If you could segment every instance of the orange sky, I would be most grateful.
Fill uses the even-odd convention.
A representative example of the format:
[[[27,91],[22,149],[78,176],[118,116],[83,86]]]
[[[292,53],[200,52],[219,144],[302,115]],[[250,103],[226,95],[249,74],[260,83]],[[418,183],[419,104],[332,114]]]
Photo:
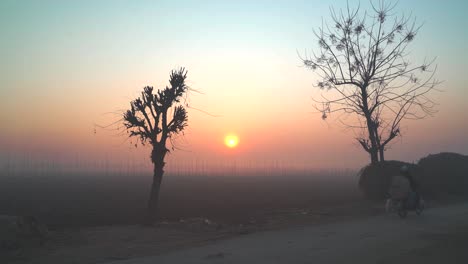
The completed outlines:
[[[273,5],[268,10],[242,2],[229,12],[222,6],[214,6],[220,16],[206,18],[207,11],[197,9],[183,10],[177,23],[171,24],[167,16],[153,16],[150,10],[175,8],[170,3],[131,7],[141,11],[140,15],[128,12],[126,7],[119,3],[109,10],[105,6],[97,6],[95,11],[86,3],[74,8],[54,4],[54,13],[33,12],[35,4],[27,5],[10,3],[0,7],[2,17],[2,35],[8,37],[0,46],[0,53],[4,58],[1,67],[0,157],[4,163],[25,159],[48,160],[57,159],[64,162],[109,160],[116,163],[145,159],[149,164],[149,148],[131,147],[124,137],[114,137],[111,132],[100,129],[94,134],[94,124],[107,124],[121,117],[107,112],[122,112],[146,84],[160,88],[167,84],[170,70],[182,66],[188,69],[189,85],[204,94],[193,93],[190,97],[190,105],[218,116],[214,117],[189,108],[189,125],[186,135],[176,141],[181,150],[175,151],[169,157],[170,168],[196,161],[211,166],[233,162],[241,164],[273,164],[279,162],[283,166],[317,168],[358,168],[368,162],[368,157],[354,142],[352,133],[330,120],[325,122],[313,111],[311,98],[320,94],[312,85],[317,79],[314,73],[302,67],[296,50],[313,50],[316,42],[311,31],[320,21],[320,15],[327,14],[330,2],[305,7],[303,2],[280,9],[283,4]],[[445,81],[440,87],[444,92],[435,94],[440,112],[433,118],[403,124],[404,137],[396,141],[387,155],[388,159],[415,161],[428,154],[444,151],[468,153],[468,124],[466,98],[466,71],[468,58],[465,51],[466,35],[434,39],[434,36],[443,35],[447,27],[451,28],[461,25],[463,17],[457,13],[461,8],[441,6],[433,3],[424,10],[414,9],[418,17],[435,18],[426,22],[421,34],[415,41],[412,55],[417,60],[423,60],[425,56],[438,56],[439,71],[438,78]],[[232,132],[240,137],[238,148],[229,149],[224,146],[224,136]],[[450,19],[433,16],[440,8],[453,8]],[[22,12],[29,15],[29,20],[18,22],[11,17]],[[415,7],[405,3],[400,3],[402,10]],[[191,12],[191,18],[181,15],[185,12]],[[40,7],[47,10],[48,3]],[[84,13],[74,14],[73,9]],[[333,5],[342,6],[345,1]]]

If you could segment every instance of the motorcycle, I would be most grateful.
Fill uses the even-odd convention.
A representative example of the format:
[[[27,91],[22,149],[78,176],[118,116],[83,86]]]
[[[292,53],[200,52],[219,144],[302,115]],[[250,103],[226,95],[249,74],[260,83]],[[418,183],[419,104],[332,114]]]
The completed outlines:
[[[397,212],[398,214],[401,218],[405,218],[407,215],[409,210],[410,211],[415,211],[417,215],[420,215],[423,211],[425,207],[425,203],[423,199],[419,196],[419,202],[417,201],[416,194],[410,194],[409,196],[403,199],[394,199],[391,197],[388,198],[386,202],[386,212],[389,213],[393,212]]]

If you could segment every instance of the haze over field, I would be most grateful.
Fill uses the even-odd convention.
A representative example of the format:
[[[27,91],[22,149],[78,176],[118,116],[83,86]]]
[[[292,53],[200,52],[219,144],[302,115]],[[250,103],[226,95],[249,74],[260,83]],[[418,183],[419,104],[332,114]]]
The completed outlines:
[[[322,121],[319,114],[313,112],[311,97],[319,96],[321,91],[312,86],[318,81],[316,75],[303,67],[297,53],[311,52],[318,44],[311,30],[322,23],[322,16],[329,13],[329,7],[346,8],[346,1],[234,1],[229,3],[217,1],[98,1],[63,2],[59,1],[1,1],[0,6],[0,117],[0,166],[30,164],[37,167],[47,163],[49,167],[71,164],[93,168],[101,167],[150,166],[149,148],[137,147],[125,136],[113,136],[115,132],[96,128],[94,124],[107,125],[121,118],[120,114],[147,84],[160,89],[167,85],[169,70],[181,66],[188,68],[190,87],[203,93],[191,93],[189,103],[189,124],[187,133],[175,141],[180,150],[172,152],[168,158],[168,173],[180,167],[210,170],[223,165],[262,168],[357,168],[368,163],[368,155],[359,148],[352,136],[333,120]],[[413,11],[413,15],[424,24],[411,47],[411,59],[418,61],[437,56],[438,71],[437,78],[444,81],[439,87],[443,92],[434,94],[439,110],[435,117],[403,123],[403,138],[396,141],[387,154],[387,159],[414,161],[428,154],[446,151],[468,154],[468,123],[466,97],[468,56],[465,50],[468,34],[459,27],[468,23],[465,13],[468,4],[462,0],[446,2],[434,1],[399,2],[396,13]],[[239,137],[235,147],[227,147],[225,142],[227,134]],[[368,1],[361,1],[362,9],[369,9]]]
[[[0,263],[22,264],[101,263],[113,264],[174,263],[303,263],[307,262],[348,263],[355,259],[362,263],[468,263],[468,192],[468,103],[467,0],[438,1],[434,0],[261,0],[257,1],[181,0],[104,0],[100,1],[20,0],[0,0]]]

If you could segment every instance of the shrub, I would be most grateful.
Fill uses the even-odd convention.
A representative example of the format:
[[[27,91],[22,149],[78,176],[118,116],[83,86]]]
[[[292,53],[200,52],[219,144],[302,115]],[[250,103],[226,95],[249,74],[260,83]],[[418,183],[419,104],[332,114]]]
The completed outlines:
[[[431,195],[437,196],[435,195],[451,194],[455,195],[468,194],[468,156],[455,153],[441,153],[437,154],[432,154],[421,159],[417,164],[423,169],[424,181],[424,191]]]
[[[375,164],[370,164],[364,167],[358,172],[359,180],[359,187],[362,192],[367,199],[376,200],[384,199],[387,195],[390,185],[393,176],[400,174],[400,168],[404,165],[408,165],[410,172],[418,183],[420,182],[421,178],[421,170],[418,165],[403,162],[401,161],[385,161]]]

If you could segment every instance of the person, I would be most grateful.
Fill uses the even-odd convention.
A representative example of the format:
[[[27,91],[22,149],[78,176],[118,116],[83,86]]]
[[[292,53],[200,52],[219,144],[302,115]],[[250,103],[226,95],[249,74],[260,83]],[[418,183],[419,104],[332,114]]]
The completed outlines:
[[[392,177],[392,179],[390,187],[389,192],[388,192],[392,200],[406,200],[409,195],[410,195],[411,191],[409,180],[405,177],[403,175],[397,174]]]
[[[403,165],[400,169],[401,175],[408,180],[409,186],[411,191],[410,196],[410,202],[413,201],[414,203],[414,205],[419,205],[420,201],[419,187],[417,183],[412,175],[409,170],[409,168],[407,165]]]

